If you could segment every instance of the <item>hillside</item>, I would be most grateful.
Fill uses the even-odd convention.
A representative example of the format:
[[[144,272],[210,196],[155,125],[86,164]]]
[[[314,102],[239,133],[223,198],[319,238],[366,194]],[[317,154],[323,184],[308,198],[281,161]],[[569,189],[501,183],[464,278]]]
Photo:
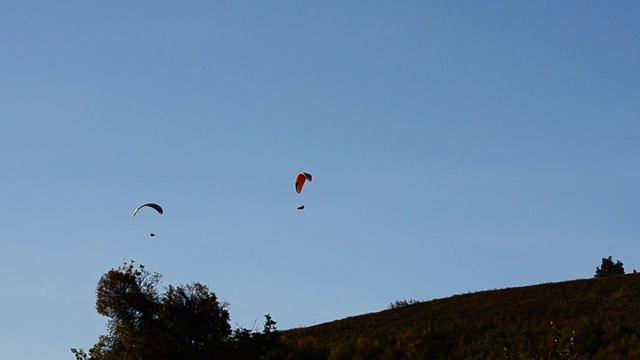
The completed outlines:
[[[310,327],[282,331],[282,338],[289,351],[291,359],[544,359],[640,359],[640,344],[637,337],[640,332],[640,273],[605,278],[578,280],[464,294],[364,315],[351,317]]]

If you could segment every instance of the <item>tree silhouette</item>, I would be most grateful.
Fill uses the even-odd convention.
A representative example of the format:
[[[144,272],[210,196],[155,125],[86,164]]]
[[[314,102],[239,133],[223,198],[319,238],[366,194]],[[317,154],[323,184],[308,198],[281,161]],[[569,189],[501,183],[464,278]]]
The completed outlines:
[[[98,342],[87,353],[81,349],[71,349],[77,360],[100,359],[183,359],[188,360],[211,359],[267,359],[279,349],[280,339],[273,320],[267,314],[263,334],[243,329],[233,332],[229,323],[228,303],[218,301],[216,295],[205,286],[199,283],[177,286],[169,285],[163,294],[158,293],[158,286],[161,278],[160,274],[147,271],[143,265],[135,266],[132,260],[116,269],[112,269],[101,277],[96,288],[96,309],[98,313],[108,318],[106,335],[101,335]]]
[[[602,265],[596,268],[596,272],[594,276],[595,278],[608,277],[608,276],[621,275],[625,273],[622,261],[618,260],[614,263],[611,255],[607,258],[602,258]]]

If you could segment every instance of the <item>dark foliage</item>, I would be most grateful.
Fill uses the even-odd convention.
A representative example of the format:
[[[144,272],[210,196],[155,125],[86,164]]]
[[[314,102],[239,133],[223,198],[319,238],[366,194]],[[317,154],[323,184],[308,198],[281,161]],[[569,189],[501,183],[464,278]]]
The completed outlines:
[[[276,327],[276,323],[269,314],[266,314],[264,328],[262,332],[256,332],[248,329],[240,328],[235,330],[232,339],[232,351],[234,360],[260,360],[281,359],[283,356],[281,352],[280,341],[280,334]]]
[[[169,286],[162,295],[156,289],[161,277],[131,263],[106,273],[97,285],[97,311],[109,318],[106,334],[86,354],[83,350],[71,349],[77,359],[144,359],[325,360],[388,359],[399,360],[430,359],[635,359],[640,358],[640,305],[640,275],[634,274],[563,282],[458,295],[448,298],[422,302],[406,301],[395,302],[393,308],[376,313],[353,317],[305,328],[278,332],[270,315],[266,315],[264,329],[260,332],[243,328],[230,330],[227,303],[220,303],[212,292],[199,283],[177,287]]]
[[[602,258],[602,265],[596,268],[596,272],[594,276],[596,278],[605,277],[624,274],[625,272],[622,261],[618,260],[614,263],[611,255],[607,258]]]
[[[183,359],[188,360],[211,359],[267,359],[279,349],[280,340],[275,321],[267,314],[263,333],[242,329],[232,331],[229,322],[228,304],[224,302],[220,303],[215,294],[204,285],[197,283],[180,286],[169,285],[165,293],[160,294],[157,289],[161,278],[160,274],[148,272],[142,265],[135,267],[132,262],[104,274],[99,281],[96,291],[97,296],[96,307],[98,313],[108,318],[107,335],[101,335],[98,342],[87,353],[80,349],[70,349],[77,359],[99,359],[103,360],[118,359]]]
[[[393,302],[388,305],[387,309],[393,309],[407,306],[419,303],[421,302],[418,300],[412,299],[408,300],[404,299],[405,300],[397,300]]]

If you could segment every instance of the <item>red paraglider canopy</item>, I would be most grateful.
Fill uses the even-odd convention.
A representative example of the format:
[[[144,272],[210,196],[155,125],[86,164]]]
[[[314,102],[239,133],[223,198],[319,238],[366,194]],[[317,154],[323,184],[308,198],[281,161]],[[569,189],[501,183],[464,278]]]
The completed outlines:
[[[296,177],[295,185],[296,191],[299,195],[301,193],[305,182],[307,179],[310,183],[312,180],[312,175],[308,173],[304,172],[300,172]]]

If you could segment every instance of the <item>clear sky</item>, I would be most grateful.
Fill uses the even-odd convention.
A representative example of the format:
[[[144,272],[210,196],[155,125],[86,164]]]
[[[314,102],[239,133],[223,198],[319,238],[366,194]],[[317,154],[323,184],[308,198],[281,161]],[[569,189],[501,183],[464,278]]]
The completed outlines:
[[[0,358],[71,359],[70,347],[90,348],[106,330],[106,320],[95,312],[95,288],[100,275],[132,259],[163,275],[163,285],[201,282],[230,304],[232,326],[259,327],[268,312],[283,330],[385,309],[390,302],[402,299],[428,300],[469,292],[592,277],[603,256],[622,260],[628,273],[640,265],[640,3],[636,1],[158,1],[47,1],[3,0],[0,11]],[[166,209],[162,217],[149,209],[132,219],[133,208],[151,200]],[[294,179],[299,170],[314,174],[301,195],[294,192]]]

